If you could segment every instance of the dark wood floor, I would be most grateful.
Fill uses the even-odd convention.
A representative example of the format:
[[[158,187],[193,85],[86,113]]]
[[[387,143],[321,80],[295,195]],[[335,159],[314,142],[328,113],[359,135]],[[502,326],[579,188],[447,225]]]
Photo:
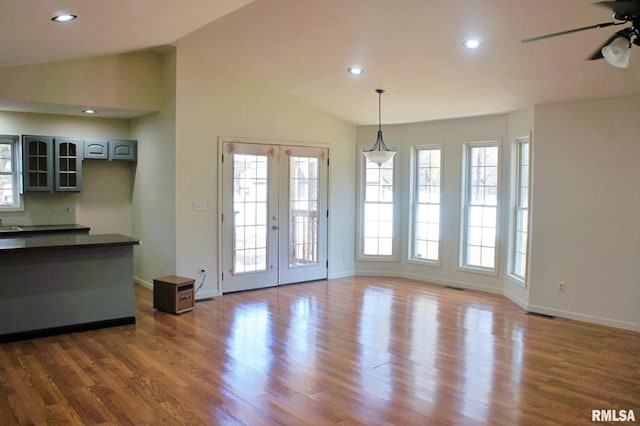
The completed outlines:
[[[640,421],[640,334],[561,319],[549,319],[528,315],[504,297],[471,291],[459,291],[403,279],[359,277],[296,285],[229,295],[197,303],[194,311],[177,316],[152,310],[152,292],[137,286],[137,325],[0,344],[0,424],[245,424],[254,425],[391,424],[402,425],[477,424],[500,425],[568,425],[591,424],[592,409],[632,410]]]

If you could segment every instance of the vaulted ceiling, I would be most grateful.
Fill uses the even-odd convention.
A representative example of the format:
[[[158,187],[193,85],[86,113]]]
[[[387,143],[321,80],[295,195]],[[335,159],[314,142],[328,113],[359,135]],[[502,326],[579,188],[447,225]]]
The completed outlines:
[[[488,0],[471,2],[467,0],[214,0],[117,0],[103,1],[69,0],[0,0],[0,66],[32,64],[126,52],[165,45],[191,49],[243,76],[260,81],[331,114],[355,124],[377,123],[377,87],[387,90],[383,98],[383,123],[409,122],[506,112],[545,103],[640,93],[640,48],[634,46],[628,70],[615,68],[602,61],[584,60],[620,27],[596,29],[526,44],[521,39],[612,20],[610,11],[585,0],[538,0],[534,1]],[[78,20],[58,25],[49,20],[57,10],[78,14]],[[472,37],[482,40],[481,49],[472,51],[463,48],[462,41]],[[366,71],[361,77],[352,77],[345,71],[351,65],[361,65]]]

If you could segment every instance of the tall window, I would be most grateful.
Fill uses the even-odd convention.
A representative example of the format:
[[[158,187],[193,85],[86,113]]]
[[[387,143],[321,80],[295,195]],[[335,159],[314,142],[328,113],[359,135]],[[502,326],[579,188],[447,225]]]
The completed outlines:
[[[417,147],[415,151],[413,201],[413,229],[410,255],[412,259],[434,262],[439,262],[440,244],[440,210],[441,188],[441,149],[437,147]]]
[[[516,184],[514,208],[514,226],[512,234],[511,267],[511,274],[523,281],[526,279],[527,261],[529,209],[530,153],[530,143],[529,138],[515,140],[516,160]]]
[[[0,211],[4,209],[15,209],[20,207],[18,160],[18,136],[0,136]]]
[[[393,236],[394,184],[393,180],[394,164],[393,158],[380,166],[363,157],[364,165],[364,180],[363,215],[362,248],[362,254],[366,256],[393,256]]]
[[[498,157],[499,151],[497,143],[483,143],[481,144],[467,144],[465,155],[465,197],[462,232],[463,236],[461,255],[461,266],[494,271],[496,266],[496,241],[498,198]]]

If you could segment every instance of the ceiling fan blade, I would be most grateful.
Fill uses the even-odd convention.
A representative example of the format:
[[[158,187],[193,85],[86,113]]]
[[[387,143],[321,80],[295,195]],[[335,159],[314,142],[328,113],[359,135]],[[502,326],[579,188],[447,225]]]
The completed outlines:
[[[608,27],[610,26],[620,24],[615,22],[604,22],[606,23],[601,23],[589,26],[567,30],[559,32],[544,35],[526,39],[520,41],[523,43],[526,43],[530,42],[544,39],[563,35],[586,30],[600,28]]]
[[[618,32],[606,40],[597,50],[593,52],[593,54],[588,57],[587,60],[594,60],[603,59],[604,57],[602,53],[602,48],[603,48],[608,45],[619,36]]]
[[[640,13],[640,0],[611,0],[607,1],[600,1],[593,4],[611,9],[616,15],[627,15],[636,13]]]

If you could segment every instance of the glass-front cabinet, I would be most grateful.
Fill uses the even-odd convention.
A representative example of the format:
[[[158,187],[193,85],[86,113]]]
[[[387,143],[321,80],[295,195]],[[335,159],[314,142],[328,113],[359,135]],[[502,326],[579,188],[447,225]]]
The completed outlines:
[[[65,192],[80,192],[82,184],[82,174],[83,140],[73,138],[56,138],[48,136],[23,136],[24,180],[24,192],[50,192],[54,191]]]
[[[76,192],[80,191],[82,183],[82,161],[83,141],[79,139],[65,138],[55,138],[55,191],[62,192]]]
[[[23,136],[24,181],[23,183],[25,192],[51,192],[53,189],[53,165],[52,161],[53,153],[53,138],[42,136]]]

